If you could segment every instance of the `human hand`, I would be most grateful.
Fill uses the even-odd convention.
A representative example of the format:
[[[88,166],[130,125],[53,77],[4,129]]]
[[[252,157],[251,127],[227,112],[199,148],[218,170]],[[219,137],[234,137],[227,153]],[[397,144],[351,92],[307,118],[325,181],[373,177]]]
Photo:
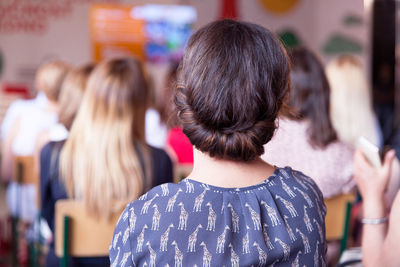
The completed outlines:
[[[390,177],[392,163],[395,156],[394,150],[391,150],[386,153],[382,167],[378,169],[373,167],[364,156],[360,150],[356,150],[354,157],[354,177],[364,201],[375,200],[382,200]]]

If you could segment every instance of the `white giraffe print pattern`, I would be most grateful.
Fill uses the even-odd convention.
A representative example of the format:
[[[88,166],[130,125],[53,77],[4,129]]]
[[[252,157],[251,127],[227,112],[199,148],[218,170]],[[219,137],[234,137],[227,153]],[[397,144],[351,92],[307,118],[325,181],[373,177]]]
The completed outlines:
[[[290,167],[283,169],[277,168],[274,174],[262,183],[246,188],[220,188],[186,179],[178,184],[165,184],[154,188],[134,202],[129,204],[118,221],[110,247],[110,258],[111,266],[172,266],[176,267],[191,266],[200,266],[204,267],[219,266],[325,266],[325,229],[324,225],[325,209],[320,191],[312,180],[298,172],[295,177]]]

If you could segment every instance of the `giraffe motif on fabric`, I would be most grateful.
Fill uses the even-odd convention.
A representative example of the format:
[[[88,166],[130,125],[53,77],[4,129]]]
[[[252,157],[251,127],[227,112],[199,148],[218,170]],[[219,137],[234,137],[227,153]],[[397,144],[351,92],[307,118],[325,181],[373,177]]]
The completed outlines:
[[[233,206],[232,207],[231,203],[228,203],[227,207],[230,208],[231,212],[232,222],[233,227],[232,231],[236,233],[239,232],[239,218],[238,214],[234,211]]]
[[[289,212],[292,218],[298,216],[298,214],[292,203],[292,202],[286,200],[278,195],[277,194],[275,198],[280,200],[284,205],[285,207]]]
[[[212,208],[212,204],[209,202],[205,205],[209,207],[208,219],[208,222],[206,230],[209,231],[215,231],[216,215],[216,214]]]
[[[119,261],[118,262],[120,253],[120,247],[118,247],[117,250],[118,250],[117,255],[114,260],[111,264],[111,267],[116,267],[118,265]]]
[[[169,191],[168,184],[166,183],[164,184],[162,184],[161,187],[162,192],[162,196],[167,196],[169,195]]]
[[[308,237],[304,234],[297,228],[296,229],[296,233],[297,231],[300,235],[301,236],[305,252],[303,253],[307,254],[311,252],[311,250],[309,242]]]
[[[130,211],[129,223],[130,233],[133,233],[134,232],[136,223],[137,217],[134,211],[134,207],[132,207],[128,210]]]
[[[219,253],[224,253],[224,250],[226,234],[227,230],[230,230],[230,227],[226,225],[221,235],[218,236],[217,241],[216,253],[221,254]]]
[[[201,212],[201,206],[204,200],[204,197],[206,193],[209,189],[210,188],[204,188],[204,191],[199,195],[195,198],[195,202],[194,204],[193,211],[197,212]]]
[[[178,267],[182,267],[183,259],[183,254],[179,249],[177,244],[175,240],[171,243],[174,247],[175,245],[175,257],[174,255],[175,265],[173,266]]]
[[[298,175],[293,176],[296,178],[296,182],[305,190],[308,190],[308,188],[301,180],[302,178],[296,176]]]
[[[180,213],[179,220],[178,230],[185,230],[186,232],[188,216],[188,212],[184,209],[184,204],[181,202],[177,205],[181,207]]]
[[[263,225],[263,234],[264,240],[269,250],[273,249],[274,247],[269,237],[267,230],[268,225],[265,222]]]
[[[146,244],[146,245],[148,248],[150,256],[150,260],[149,267],[154,267],[157,265],[155,264],[156,258],[156,252],[152,249],[149,240]]]
[[[203,267],[211,267],[212,254],[209,252],[207,248],[205,243],[203,242],[201,242],[200,245],[201,246],[203,247],[203,259],[202,257],[203,263]]]
[[[142,266],[143,267],[147,267],[147,265],[148,265],[146,261],[145,261]]]
[[[142,248],[144,240],[145,229],[149,228],[148,227],[146,223],[143,227],[141,232],[137,238],[137,243],[136,252],[142,252]]]
[[[122,218],[124,222],[125,222],[129,215],[128,211],[126,211],[125,213],[124,211]]]
[[[139,200],[146,200],[148,195],[148,192],[146,192],[146,193],[142,195],[142,196],[137,199]]]
[[[253,245],[253,247],[256,247],[259,255],[259,262],[258,266],[265,266],[267,261],[267,256],[266,252],[262,249],[261,248],[257,242],[254,242]]]
[[[156,198],[159,196],[158,193],[154,195],[153,198],[152,198],[144,203],[144,204],[141,210],[141,214],[147,214],[148,210],[148,209],[150,206],[152,202]]]
[[[129,227],[127,227],[124,233],[122,241],[123,245],[125,245],[129,237]]]
[[[272,223],[272,227],[277,226],[279,224],[281,224],[279,218],[275,209],[268,205],[265,201],[261,200],[260,204],[261,203],[267,210],[267,213]]]
[[[292,267],[299,267],[300,266],[299,263],[299,257],[302,252],[300,250],[297,254],[295,259],[292,263]]]
[[[119,237],[123,234],[122,233],[120,230],[118,233],[114,235],[114,238],[112,243],[113,243],[112,247],[114,248],[112,249],[115,249],[118,242]]]
[[[306,201],[309,207],[312,208],[314,206],[312,201],[308,195],[309,194],[307,194],[303,191],[300,189],[296,187],[294,187],[294,190],[298,191],[303,197]]]
[[[120,267],[124,267],[127,262],[128,259],[131,254],[131,252],[127,252],[123,254],[123,258],[121,260],[119,265]]]
[[[239,262],[240,260],[238,256],[233,249],[233,247],[231,243],[227,246],[231,249],[231,266],[234,267],[239,267]]]
[[[176,192],[174,196],[171,197],[168,201],[166,209],[166,212],[172,212],[174,207],[174,205],[178,196],[181,191],[182,193],[182,189],[180,187],[177,192]]]
[[[189,236],[188,242],[188,246],[187,251],[190,252],[194,252],[196,251],[195,247],[196,245],[197,237],[199,230],[199,229],[203,228],[201,224],[199,224],[196,228],[194,232]]]
[[[292,242],[296,241],[297,239],[294,233],[293,232],[293,231],[288,222],[288,218],[285,214],[284,216],[284,221],[289,237]]]
[[[249,226],[246,225],[246,235],[243,237],[242,242],[242,252],[243,254],[247,254],[250,253],[249,244],[249,228],[250,230]]]
[[[314,255],[314,267],[318,267],[320,266],[319,263],[319,255],[318,251],[319,241],[317,241],[316,245],[316,249]]]
[[[154,212],[152,220],[152,226],[151,230],[159,230],[159,225],[161,214],[158,209],[157,203],[153,205],[154,211]]]
[[[275,238],[275,242],[277,242],[282,246],[283,250],[284,258],[283,256],[283,261],[287,261],[289,259],[290,253],[290,246],[285,243],[280,239],[279,238]]]
[[[285,182],[284,182],[282,177],[280,178],[282,185],[282,187],[287,194],[288,194],[290,198],[294,198],[296,195]]]
[[[175,225],[171,224],[167,227],[167,230],[161,235],[160,242],[160,251],[167,251],[167,248],[169,236],[170,228],[173,228],[174,226]]]
[[[306,227],[308,231],[308,232],[312,232],[313,230],[313,228],[309,217],[307,211],[307,206],[304,206],[304,220]]]
[[[313,186],[308,187],[311,188],[312,192],[313,190],[313,193],[315,196],[317,200],[321,200],[319,195],[316,190],[315,190]]]
[[[313,221],[317,227],[319,235],[321,242],[322,244],[323,240],[323,233],[322,229],[320,225],[314,217],[313,220]]]
[[[185,180],[186,188],[186,193],[194,193],[194,187],[193,183],[192,183],[187,180]]]
[[[247,203],[245,203],[245,207],[247,207],[248,208],[251,215],[251,218],[253,222],[254,228],[254,230],[260,230],[261,223],[260,219],[260,215],[252,209],[250,205]]]
[[[290,179],[291,177],[286,171],[285,169],[280,169],[280,172],[285,179]]]

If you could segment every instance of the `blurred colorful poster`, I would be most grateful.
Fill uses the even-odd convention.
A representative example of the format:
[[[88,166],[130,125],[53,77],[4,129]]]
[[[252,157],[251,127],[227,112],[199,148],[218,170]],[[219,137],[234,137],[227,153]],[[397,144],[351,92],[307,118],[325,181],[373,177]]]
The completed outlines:
[[[168,62],[181,60],[186,43],[192,32],[192,26],[197,17],[196,10],[191,6],[161,5],[125,6],[117,5],[94,5],[91,10],[90,15],[90,28],[93,58],[97,61],[106,58],[121,56],[134,55],[143,60],[154,62]]]

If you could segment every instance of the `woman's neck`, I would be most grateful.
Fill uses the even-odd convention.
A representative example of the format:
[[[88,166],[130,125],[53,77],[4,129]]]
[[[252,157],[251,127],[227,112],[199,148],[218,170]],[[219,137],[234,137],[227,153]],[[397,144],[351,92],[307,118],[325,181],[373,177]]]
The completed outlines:
[[[192,172],[187,178],[207,184],[220,187],[231,188],[236,188],[245,187],[258,184],[260,183],[273,174],[275,167],[265,162],[259,157],[254,160],[248,162],[244,162],[221,159],[214,158],[194,148],[194,163]]]

